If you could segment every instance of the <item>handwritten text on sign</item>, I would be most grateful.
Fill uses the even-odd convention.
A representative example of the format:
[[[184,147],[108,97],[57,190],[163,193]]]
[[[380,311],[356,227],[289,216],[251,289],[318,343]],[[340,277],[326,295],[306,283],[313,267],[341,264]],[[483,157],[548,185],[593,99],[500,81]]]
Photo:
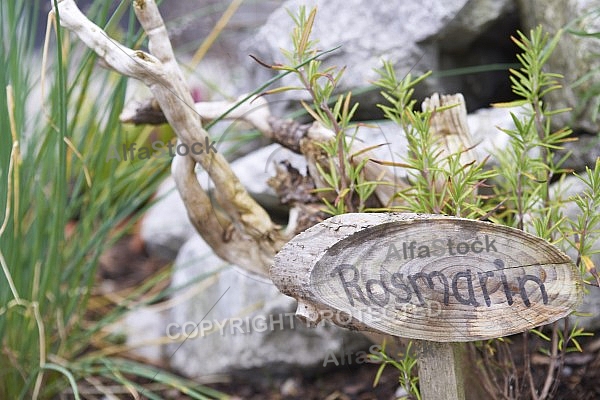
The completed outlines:
[[[569,258],[544,240],[514,229],[482,222],[439,216],[428,218],[421,216],[412,218],[402,214],[393,214],[388,217],[369,217],[364,214],[348,214],[324,222],[319,235],[301,242],[302,249],[310,248],[310,241],[331,242],[324,251],[318,252],[317,257],[307,271],[306,283],[295,288],[292,279],[287,291],[304,304],[313,304],[317,310],[341,310],[353,316],[359,329],[365,328],[396,336],[437,341],[469,341],[509,335],[557,320],[569,313],[581,298],[581,281],[577,270]],[[345,219],[361,218],[354,232],[339,239],[339,233],[326,234],[331,229],[346,229]],[[377,223],[369,224],[369,218],[378,218]]]

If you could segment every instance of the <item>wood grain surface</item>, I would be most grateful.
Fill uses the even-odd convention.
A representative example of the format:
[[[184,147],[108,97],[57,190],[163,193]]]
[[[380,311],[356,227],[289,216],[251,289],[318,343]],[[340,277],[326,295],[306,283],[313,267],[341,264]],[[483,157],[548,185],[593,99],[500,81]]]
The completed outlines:
[[[282,292],[299,300],[297,315],[312,325],[324,319],[351,329],[369,330],[400,337],[443,342],[463,342],[505,336],[550,323],[567,315],[581,301],[582,285],[580,275],[569,257],[544,240],[515,229],[484,222],[435,215],[387,214],[345,214],[331,218],[299,235],[287,244],[276,257],[271,270],[271,278]]]

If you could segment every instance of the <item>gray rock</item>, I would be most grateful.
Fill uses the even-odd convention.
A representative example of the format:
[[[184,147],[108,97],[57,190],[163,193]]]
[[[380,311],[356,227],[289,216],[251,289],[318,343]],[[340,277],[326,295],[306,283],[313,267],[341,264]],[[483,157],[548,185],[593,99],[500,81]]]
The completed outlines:
[[[574,326],[575,324],[586,331],[596,331],[600,329],[600,288],[596,286],[585,285],[588,291],[584,296],[582,304],[577,309],[578,315],[573,315],[569,316],[570,326]]]
[[[596,330],[600,329],[600,288],[594,286],[586,285],[586,289],[590,292],[583,297],[583,303],[577,308],[577,312],[589,314],[591,316],[577,316],[573,315],[569,317],[572,324],[577,322],[579,326],[587,330]],[[579,209],[574,202],[568,200],[570,196],[583,193],[586,187],[577,177],[572,176],[565,179],[564,182],[552,185],[551,190],[552,196],[557,199],[561,199],[567,201],[562,209],[564,216],[572,220],[576,220],[580,214]],[[564,243],[562,249],[575,261],[578,253],[570,246]],[[600,267],[600,254],[593,254],[592,260],[597,268]],[[593,250],[600,250],[600,237],[593,245]],[[600,214],[600,208],[596,211]]]
[[[211,94],[213,99],[220,99],[224,96],[236,97],[242,93],[251,91],[255,89],[248,77],[248,71],[257,64],[250,58],[248,49],[239,45],[243,40],[254,35],[257,30],[262,26],[271,12],[279,6],[279,1],[273,0],[260,0],[262,1],[243,2],[236,10],[229,21],[219,33],[199,65],[194,67],[192,74],[204,83],[201,87],[205,94]],[[184,59],[189,59],[195,53],[211,32],[228,7],[231,3],[218,0],[189,0],[187,1],[163,2],[159,7],[169,34],[170,39],[176,52]]]
[[[172,260],[176,257],[180,247],[195,233],[195,229],[190,222],[182,200],[176,188],[172,178],[168,177],[159,187],[156,196],[156,201],[146,212],[141,223],[141,231],[140,233],[149,254],[168,260]]]
[[[169,32],[169,36],[176,49],[182,49],[190,53],[194,53],[209,34],[230,4],[219,0],[189,0],[175,2],[163,3],[159,7]],[[250,36],[264,23],[271,12],[278,7],[280,2],[275,0],[260,0],[262,1],[243,2],[232,16],[229,22],[221,32],[206,55],[211,58],[218,58],[222,60],[229,60],[231,64],[236,64],[238,54],[231,50],[238,47],[241,40]],[[242,55],[247,58],[247,53]]]
[[[499,128],[513,130],[515,126],[510,114],[511,112],[521,119],[524,112],[524,108],[515,107],[511,108],[488,108],[478,110],[467,117],[469,128],[474,140],[477,145],[476,150],[480,159],[490,155],[489,164],[497,165],[496,152],[506,149],[509,144],[511,138]],[[565,142],[560,146],[564,149],[556,150],[554,159],[556,163],[568,153],[572,153],[561,167],[578,171],[585,171],[585,167],[593,167],[597,158],[600,157],[600,133],[596,135],[584,135],[578,136],[576,141]],[[532,152],[532,156],[538,151]]]
[[[287,10],[295,14],[301,5],[318,6],[318,13],[313,30],[312,38],[319,40],[318,47],[325,50],[341,46],[336,52],[328,54],[322,58],[327,65],[348,66],[339,89],[345,90],[366,85],[369,81],[378,78],[373,69],[381,67],[381,58],[385,57],[395,63],[398,70],[404,74],[412,69],[414,74],[424,72],[437,62],[434,51],[427,51],[427,43],[433,40],[446,24],[467,2],[466,0],[454,0],[446,2],[434,2],[428,1],[419,3],[377,0],[370,2],[368,7],[360,0],[343,1],[339,0],[327,1],[309,1],[291,0],[285,2],[280,8],[273,12],[266,23],[251,41],[250,47],[266,62],[285,61],[280,49],[292,49],[291,34],[293,23]],[[300,92],[295,91],[285,93],[284,98],[307,98]],[[282,85],[295,84],[295,77],[282,81]],[[260,74],[258,81],[265,81],[269,74]],[[424,62],[419,62],[422,56]],[[257,69],[259,73],[265,70]]]
[[[277,144],[271,144],[234,161],[230,166],[251,195],[264,207],[268,210],[281,211],[282,208],[276,195],[272,188],[268,186],[267,181],[269,178],[275,175],[275,165],[280,162],[286,160],[301,172],[305,172],[306,168],[306,161],[304,157],[289,150]]]
[[[476,144],[475,150],[482,161],[485,157],[490,156],[488,164],[495,165],[498,163],[496,155],[499,152],[504,150],[508,147],[510,140],[509,136],[501,129],[510,130],[514,130],[515,126],[511,116],[511,112],[517,116],[521,115],[523,111],[521,108],[488,108],[479,110],[474,113],[468,115],[467,122],[473,139],[473,143]]]
[[[460,50],[467,49],[472,43],[481,33],[486,31],[494,22],[510,13],[514,11],[516,7],[513,1],[479,0],[469,0],[460,11],[454,20],[449,23],[444,31],[440,43],[444,48],[452,50]]]
[[[309,367],[322,364],[325,354],[341,354],[367,347],[369,342],[360,334],[327,323],[316,328],[306,328],[294,317],[295,301],[279,293],[275,286],[269,281],[249,274],[220,260],[196,234],[182,248],[175,264],[172,286],[186,301],[177,304],[172,310],[166,325],[167,333],[174,341],[167,346],[171,366],[187,376],[196,378],[202,376],[256,368],[272,368],[275,363],[281,372],[287,368]],[[186,291],[177,288],[187,287]],[[188,333],[188,338],[181,343]]]
[[[367,146],[379,146],[371,151],[374,157],[378,160],[397,162],[404,162],[407,154],[407,147],[408,143],[404,131],[395,123],[388,120],[380,121],[369,121],[367,125],[361,126],[356,135],[356,141]],[[388,167],[392,172],[396,178],[404,178],[407,176],[406,169],[398,167]]]
[[[446,57],[465,58],[464,54],[452,55],[450,51],[468,52],[468,47],[493,22],[513,9],[513,0],[452,0],[443,2],[428,0],[417,2],[373,0],[366,6],[362,0],[345,1],[339,0],[315,0],[309,1],[289,0],[273,13],[255,37],[249,41],[248,48],[266,62],[287,62],[279,49],[292,49],[290,36],[293,24],[287,10],[296,13],[302,3],[308,6],[318,5],[318,12],[312,37],[319,40],[318,49],[326,50],[342,45],[339,49],[322,57],[325,66],[347,67],[339,86],[340,92],[364,86],[379,77],[373,70],[382,66],[381,58],[393,62],[400,78],[410,72],[416,76],[428,70],[438,71],[442,63],[440,58],[443,52]],[[445,80],[430,78],[417,89],[420,94],[428,94],[435,91],[450,92],[444,85]],[[375,112],[374,104],[381,100],[375,92],[359,97],[362,106],[359,113]],[[256,85],[267,80],[271,75],[267,69],[256,67]],[[294,91],[281,94],[278,98],[294,100],[307,97],[305,92]],[[443,63],[446,68],[462,66],[460,60],[448,60]],[[297,81],[291,76],[281,81],[281,85],[297,85]],[[464,85],[460,92],[468,92],[469,88]],[[486,46],[491,50],[498,46]],[[503,62],[499,60],[489,62]]]
[[[162,363],[166,359],[165,346],[157,344],[164,340],[165,333],[164,329],[167,313],[152,306],[147,306],[130,311],[125,315],[123,320],[116,325],[115,331],[126,335],[126,344],[132,353],[149,361],[158,364]]]
[[[577,141],[569,142],[562,144],[563,149],[556,152],[554,159],[556,163],[568,152],[572,153],[570,156],[561,167],[574,170],[579,172],[584,171],[586,166],[592,168],[594,167],[596,159],[600,156],[600,133],[596,135],[583,135],[579,136]]]
[[[577,176],[569,176],[562,182],[557,182],[551,186],[551,196],[556,199],[560,199],[564,204],[562,208],[563,215],[568,218],[575,221],[581,213],[575,202],[574,202],[569,199],[573,196],[583,194],[588,188]],[[591,257],[595,264],[595,265],[600,266],[600,254],[596,254]],[[575,251],[571,248],[567,248],[567,252],[574,260],[576,256]],[[597,240],[594,246],[595,249],[600,249],[600,240]],[[587,177],[587,173],[581,173],[581,177]],[[600,214],[600,209],[597,210]]]
[[[175,187],[174,181],[169,177],[161,185],[157,194],[158,200],[147,212],[142,222],[141,233],[143,239],[150,254],[169,260],[175,259],[179,248],[196,232],[189,220],[182,200]],[[283,160],[288,160],[303,173],[306,168],[306,163],[303,157],[288,150],[276,144],[272,144],[251,153],[232,162],[231,166],[233,170],[252,197],[268,210],[282,212],[283,210],[274,191],[267,184],[268,178],[275,175],[275,164]],[[205,171],[200,171],[198,175],[199,183],[206,189],[211,190],[215,187]]]
[[[547,97],[552,109],[571,107],[574,111],[570,113],[559,114],[553,118],[553,122],[558,126],[570,125],[573,129],[582,129],[594,134],[600,131],[600,120],[597,116],[600,99],[598,95],[598,88],[600,84],[600,41],[596,38],[583,38],[564,31],[555,51],[548,61],[546,70],[564,75],[563,88],[552,93]],[[600,18],[597,13],[599,4],[597,0],[556,0],[540,1],[518,0],[520,11],[527,31],[541,23],[547,33],[554,34],[569,23],[576,22],[570,27],[577,31],[600,32]],[[577,86],[572,85],[585,75],[589,75],[589,79],[582,84]],[[593,10],[597,10],[595,15],[589,15]]]

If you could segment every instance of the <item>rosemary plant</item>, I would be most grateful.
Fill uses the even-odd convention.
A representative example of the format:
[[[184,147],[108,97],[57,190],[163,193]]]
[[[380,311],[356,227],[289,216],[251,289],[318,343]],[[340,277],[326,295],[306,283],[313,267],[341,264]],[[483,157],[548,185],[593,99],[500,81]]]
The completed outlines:
[[[587,190],[571,199],[581,212],[575,221],[562,216],[563,201],[551,195],[550,185],[560,177],[572,173],[561,167],[568,155],[560,158],[555,154],[564,142],[571,140],[569,127],[554,128],[552,117],[567,110],[550,108],[544,100],[548,93],[560,89],[561,75],[545,71],[544,67],[561,37],[561,32],[551,37],[538,26],[527,35],[519,32],[512,39],[521,51],[517,56],[521,68],[509,70],[512,89],[518,100],[496,106],[521,106],[522,112],[511,114],[516,128],[503,130],[510,138],[508,147],[494,155],[499,164],[491,168],[486,166],[486,159],[464,164],[461,155],[464,150],[444,155],[430,129],[431,114],[445,109],[422,111],[415,110],[416,100],[412,98],[415,86],[428,76],[398,78],[392,65],[386,61],[378,72],[380,78],[375,82],[388,104],[380,105],[386,118],[398,123],[408,138],[408,151],[404,162],[393,164],[407,169],[410,189],[397,193],[404,205],[387,211],[405,211],[451,215],[469,218],[482,218],[531,232],[563,248],[571,245],[577,252],[577,265],[586,279],[600,281],[591,259],[594,250],[591,246],[599,235],[600,181],[600,160],[581,177]],[[318,168],[323,179],[330,187],[322,190],[336,194],[333,202],[323,199],[330,214],[369,210],[365,205],[376,186],[386,182],[365,182],[360,173],[364,164],[354,166],[349,161],[352,136],[347,134],[357,127],[351,121],[358,105],[351,105],[351,93],[341,94],[333,101],[333,94],[343,74],[343,69],[323,68],[319,60],[313,59],[299,69],[288,65],[273,67],[295,73],[300,80],[300,86],[288,86],[270,91],[302,90],[309,93],[312,104],[301,104],[316,121],[335,132],[335,140],[322,146],[327,158]],[[565,323],[530,331],[548,342],[548,346],[539,350],[549,355],[551,361],[543,381],[536,382],[531,371],[529,333],[524,334],[524,368],[517,368],[508,348],[509,339],[489,341],[476,346],[483,361],[481,365],[485,389],[495,398],[517,398],[528,393],[535,400],[551,398],[556,391],[565,352],[582,350],[577,338],[587,335],[582,329]],[[293,50],[284,52],[291,65],[301,65],[316,54],[316,42],[309,38],[316,15],[315,8],[308,13],[302,7],[297,15],[292,15],[296,26],[292,34]],[[382,351],[382,367],[393,365],[400,370],[400,382],[413,397],[419,398],[416,378],[412,377],[414,363],[407,358],[402,362],[394,361]],[[515,380],[512,391],[504,394],[490,376],[507,371],[523,371]],[[485,186],[493,186],[493,196],[483,196],[481,189]]]

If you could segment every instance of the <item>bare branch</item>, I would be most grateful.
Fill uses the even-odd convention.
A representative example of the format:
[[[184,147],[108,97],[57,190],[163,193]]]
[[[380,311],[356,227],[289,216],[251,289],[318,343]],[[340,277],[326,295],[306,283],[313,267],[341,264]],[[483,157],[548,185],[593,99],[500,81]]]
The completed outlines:
[[[253,96],[224,116],[225,120],[243,120],[249,123],[267,137],[272,137],[271,127],[268,121],[271,117],[267,101],[263,97]],[[140,102],[133,102],[127,106],[125,110],[121,113],[120,120],[125,123],[158,125],[168,122],[158,103],[153,98]],[[242,95],[234,102],[226,101],[198,102],[194,104],[194,108],[203,121],[211,121],[220,117],[248,95]]]
[[[249,195],[239,181],[222,155],[214,152],[186,156],[192,158],[174,160],[173,172],[183,174],[175,177],[178,189],[184,199],[187,210],[196,229],[220,256],[236,264],[248,267],[266,274],[272,257],[285,241],[277,225],[273,224],[268,215]],[[130,49],[109,38],[107,34],[83,15],[72,0],[58,0],[61,25],[75,33],[90,49],[96,52],[109,67],[120,73],[140,80],[149,87],[168,121],[176,133],[180,141],[190,146],[195,143],[204,143],[208,136],[194,107],[194,103],[174,56],[163,21],[154,0],[135,0],[134,7],[137,17],[148,35],[150,54]],[[210,199],[192,174],[195,163],[199,163],[208,173],[215,185],[215,194],[219,208],[226,212],[221,222],[215,213],[216,204],[211,205]]]

